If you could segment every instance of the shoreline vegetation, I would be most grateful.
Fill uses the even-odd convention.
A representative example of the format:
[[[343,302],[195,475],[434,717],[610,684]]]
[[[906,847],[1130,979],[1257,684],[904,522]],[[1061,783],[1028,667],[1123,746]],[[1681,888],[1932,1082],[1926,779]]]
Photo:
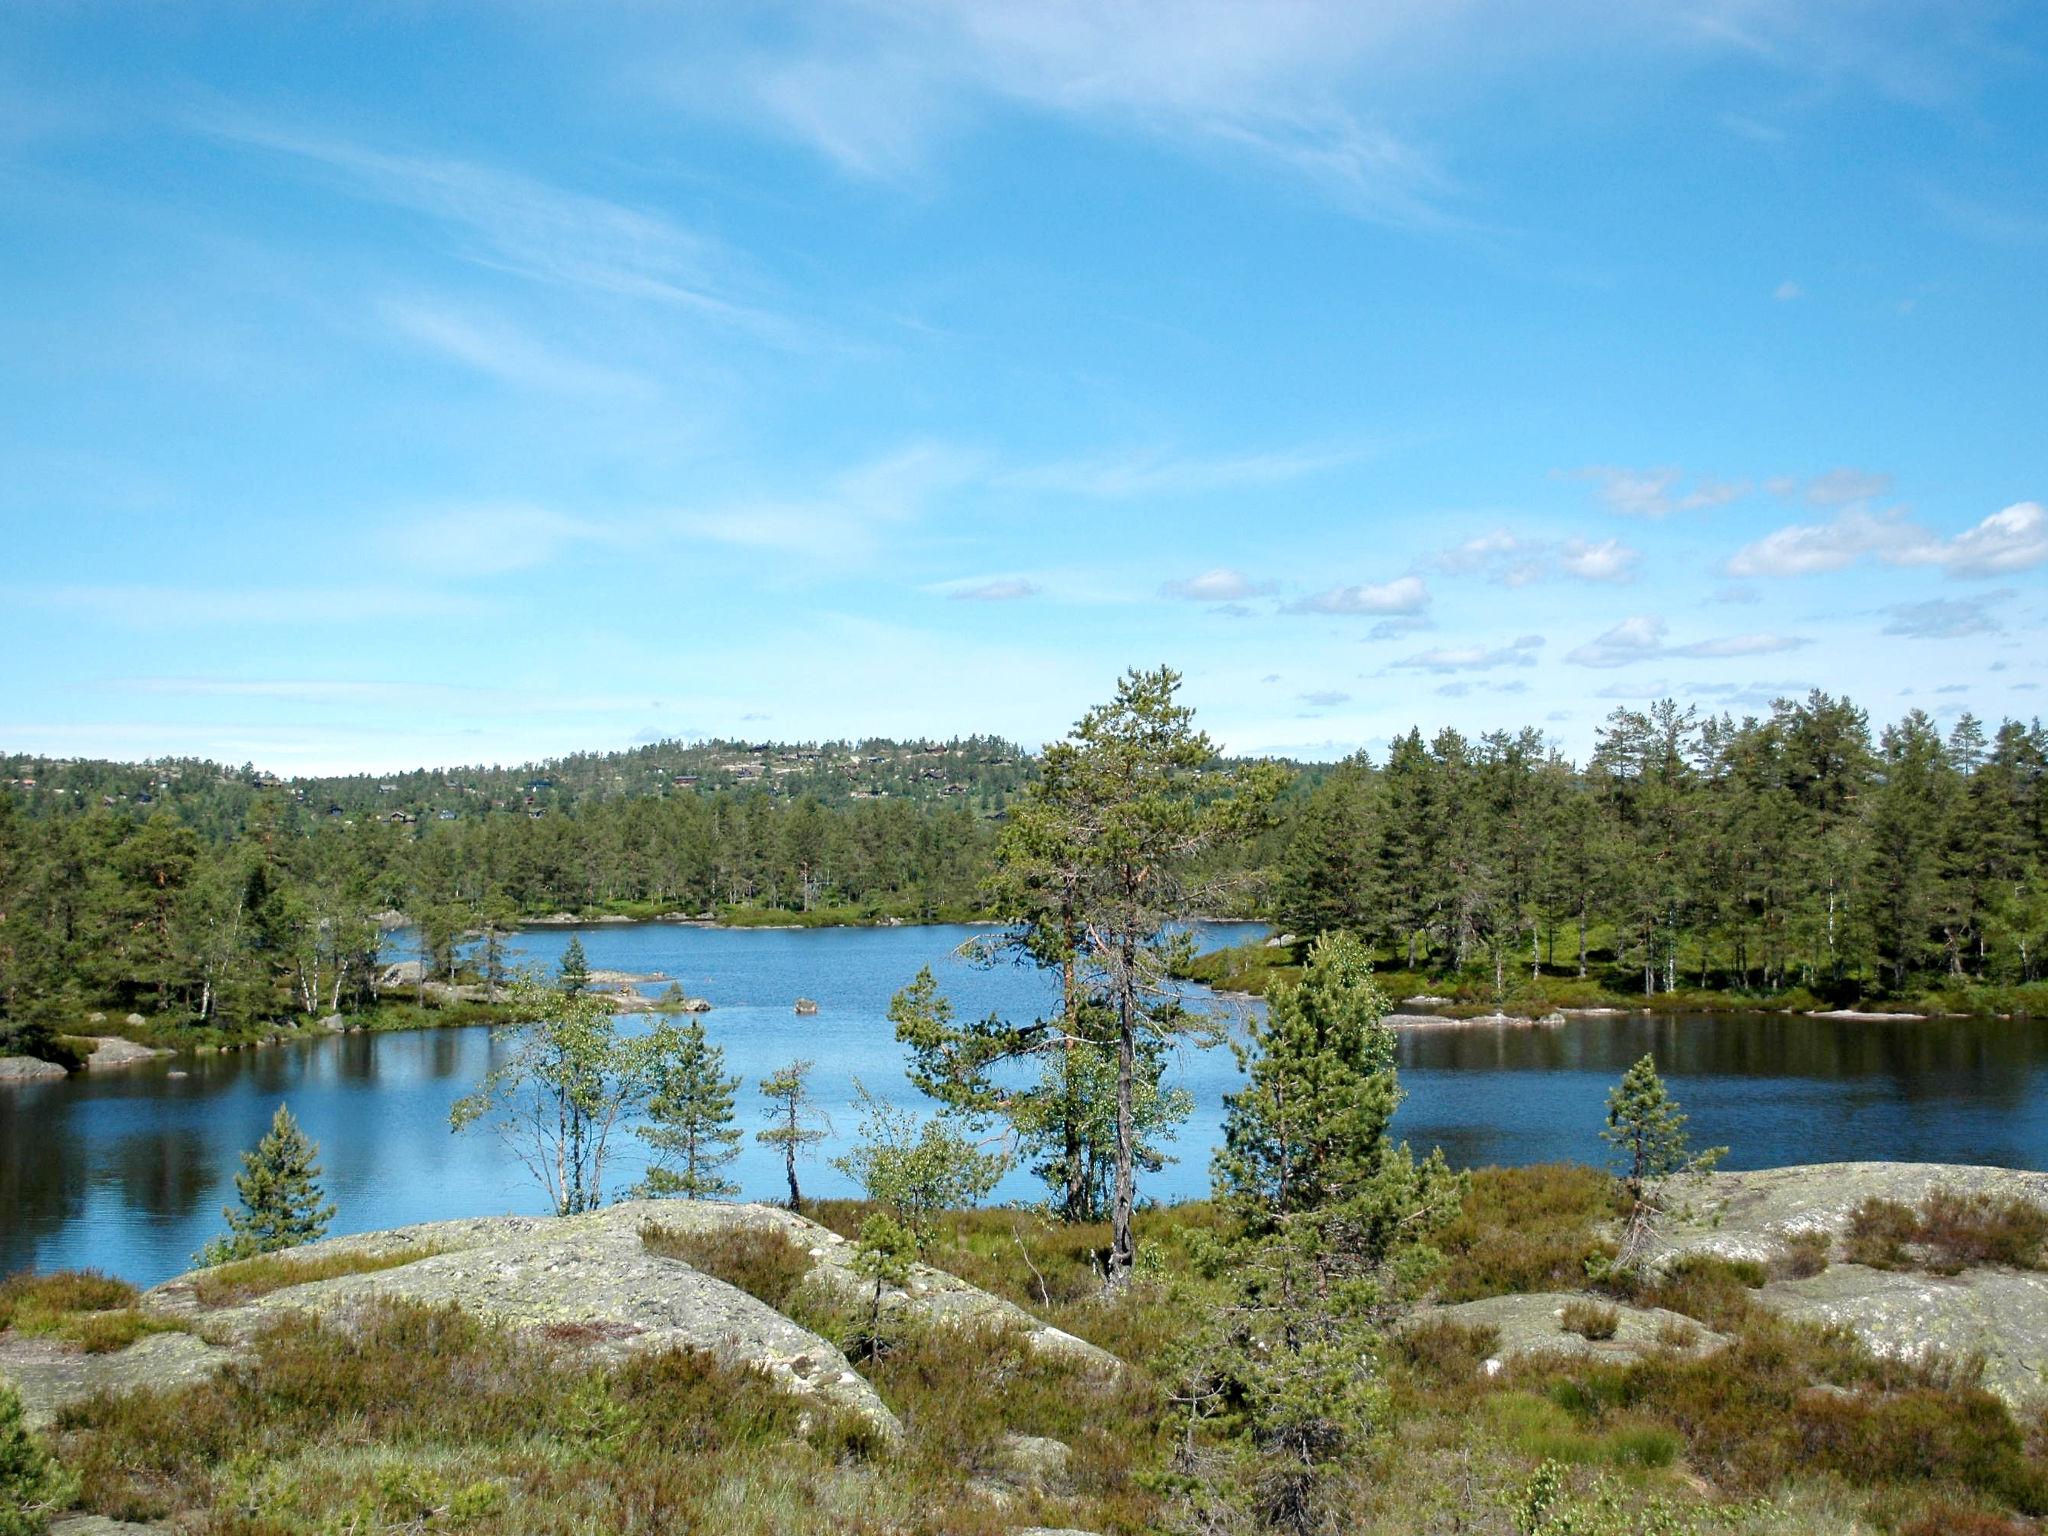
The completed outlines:
[[[0,1056],[76,1064],[61,1038],[118,1033],[148,1045],[225,1045],[270,1039],[340,1016],[370,1029],[469,1022],[461,1013],[396,1012],[379,975],[403,958],[452,988],[500,986],[505,936],[521,928],[665,920],[753,930],[994,922],[1023,916],[1019,892],[1001,888],[999,848],[1029,810],[1060,747],[1035,755],[986,737],[943,743],[671,743],[532,766],[285,781],[251,767],[0,757]],[[1398,736],[1381,757],[1322,764],[1222,758],[1188,766],[1198,805],[1238,776],[1260,779],[1259,813],[1196,869],[1213,918],[1268,921],[1279,934],[1353,933],[1365,944],[1392,997],[1445,997],[1444,1012],[1544,1019],[1569,1010],[2041,1016],[2048,1010],[2048,740],[2040,724],[1907,717],[1879,730],[1849,701],[1816,693],[1740,720],[1666,702],[1613,712],[1584,761],[1567,759],[1537,731]],[[1187,979],[1258,994],[1295,956],[1235,952],[1188,967]],[[409,953],[397,955],[388,930],[402,913]]]

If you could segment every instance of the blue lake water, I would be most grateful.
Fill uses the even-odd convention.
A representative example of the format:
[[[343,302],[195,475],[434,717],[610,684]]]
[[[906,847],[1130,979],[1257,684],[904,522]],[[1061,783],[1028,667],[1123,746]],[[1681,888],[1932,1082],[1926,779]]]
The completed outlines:
[[[0,1271],[92,1265],[145,1284],[175,1274],[218,1228],[239,1159],[284,1100],[319,1143],[339,1232],[457,1216],[545,1209],[538,1187],[487,1132],[450,1133],[446,1113],[505,1047],[481,1029],[334,1037],[224,1056],[179,1057],[118,1071],[0,1089]],[[1403,1032],[1400,1057],[1407,1097],[1397,1127],[1420,1149],[1439,1144],[1456,1164],[1598,1159],[1603,1096],[1630,1062],[1650,1049],[1689,1112],[1697,1141],[1731,1145],[1730,1167],[1875,1157],[2048,1167],[2048,1021],[1849,1021],[1735,1013],[1731,1015],[1584,1017],[1555,1030],[1468,1028]],[[837,1134],[802,1171],[807,1195],[856,1193],[828,1163],[854,1133],[853,1079],[894,1102],[914,1102],[885,1011],[891,994],[930,963],[961,1014],[1032,1015],[1052,1006],[1052,987],[1033,971],[977,968],[955,953],[981,930],[954,927],[743,932],[647,923],[579,928],[592,967],[664,974],[715,1005],[702,1021],[743,1083],[738,1108],[749,1130],[760,1121],[759,1078],[801,1055],[817,1061],[814,1086]],[[1161,1201],[1204,1195],[1225,1094],[1238,1082],[1229,1050],[1181,1050],[1170,1074],[1197,1102],[1172,1149],[1179,1159],[1140,1187]],[[776,1198],[784,1191],[778,1157],[749,1140],[732,1173],[749,1197]],[[520,935],[522,957],[551,968],[571,930],[545,928]],[[608,1184],[621,1190],[638,1176],[637,1144],[628,1139]],[[1021,1171],[997,1191],[997,1199],[1036,1200],[1042,1189]],[[819,1001],[815,1018],[793,1014],[799,995]]]

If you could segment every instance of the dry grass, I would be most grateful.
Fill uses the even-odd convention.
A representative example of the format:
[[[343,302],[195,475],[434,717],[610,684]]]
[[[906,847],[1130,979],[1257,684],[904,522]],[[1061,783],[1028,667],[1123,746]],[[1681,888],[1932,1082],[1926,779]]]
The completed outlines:
[[[1589,1299],[1578,1299],[1569,1302],[1561,1309],[1560,1324],[1562,1331],[1574,1334],[1590,1341],[1608,1340],[1614,1338],[1619,1328],[1620,1314],[1614,1306],[1596,1302]]]
[[[750,1294],[778,1310],[786,1310],[816,1263],[808,1252],[780,1230],[761,1228],[730,1228],[713,1232],[697,1232],[651,1225],[640,1232],[644,1248],[658,1256],[676,1259]]]
[[[287,1251],[255,1256],[200,1272],[194,1282],[194,1294],[203,1305],[214,1307],[238,1304],[290,1286],[400,1267],[445,1251],[438,1246],[424,1244],[379,1253],[342,1252],[314,1257],[296,1256]]]

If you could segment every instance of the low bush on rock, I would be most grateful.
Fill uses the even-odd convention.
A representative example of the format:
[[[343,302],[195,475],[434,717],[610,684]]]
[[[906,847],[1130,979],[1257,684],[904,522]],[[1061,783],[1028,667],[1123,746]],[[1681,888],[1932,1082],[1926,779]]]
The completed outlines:
[[[1615,1307],[1584,1299],[1567,1303],[1560,1312],[1560,1325],[1563,1331],[1577,1335],[1590,1341],[1608,1340],[1614,1338],[1619,1328],[1620,1314]]]
[[[779,1230],[768,1228],[732,1227],[700,1232],[651,1225],[641,1231],[642,1244],[650,1253],[682,1261],[753,1296],[775,1309],[785,1311],[816,1262],[808,1251]]]
[[[1954,1274],[1970,1268],[1997,1265],[2026,1269],[2042,1268],[2044,1244],[2048,1244],[2048,1210],[2017,1196],[2003,1200],[1940,1186],[1928,1192],[1917,1208],[1876,1196],[1866,1200],[1851,1213],[1843,1249],[1848,1261],[1886,1270],[1920,1268],[1936,1274]]]

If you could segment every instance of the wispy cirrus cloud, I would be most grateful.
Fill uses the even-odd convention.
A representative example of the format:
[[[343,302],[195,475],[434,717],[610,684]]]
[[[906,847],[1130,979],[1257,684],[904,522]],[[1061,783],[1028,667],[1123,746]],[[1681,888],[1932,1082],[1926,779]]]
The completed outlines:
[[[470,594],[398,584],[186,586],[170,584],[124,583],[15,587],[8,600],[22,608],[54,611],[130,628],[151,629],[269,625],[285,627],[344,624],[367,619],[469,619],[497,612],[497,605]]]
[[[548,393],[571,394],[643,395],[652,392],[652,381],[631,370],[588,361],[547,344],[503,320],[469,308],[415,298],[389,298],[377,304],[376,312],[395,335],[413,346],[510,385]]]
[[[226,109],[188,113],[186,127],[216,141],[271,155],[315,172],[354,197],[413,213],[456,237],[456,253],[464,260],[563,288],[584,290],[672,307],[788,346],[807,339],[807,330],[769,307],[762,282],[732,250],[665,217],[595,195],[565,189],[517,171],[432,153],[379,149],[333,134],[283,125]]]
[[[1727,574],[1737,577],[1790,577],[1839,571],[1867,560],[1900,567],[1933,567],[1955,577],[1987,578],[2029,570],[2048,561],[2048,508],[2032,501],[2016,503],[1991,514],[1964,532],[1945,538],[1912,519],[1902,508],[1876,513],[1853,503],[1827,522],[1791,525],[1739,549],[1726,563]]]
[[[1596,638],[1567,652],[1563,660],[1573,665],[1604,669],[1671,657],[1698,659],[1733,658],[1777,653],[1798,649],[1812,643],[1801,637],[1759,632],[1711,638],[1677,645],[1667,643],[1668,625],[1661,617],[1631,615]]]
[[[2010,598],[2013,594],[2009,588],[1984,594],[1981,600],[1935,599],[1893,605],[1885,610],[1889,616],[1882,633],[1913,639],[1942,640],[1998,633],[2003,629],[2002,623],[1988,610],[1986,604]]]
[[[1353,446],[1305,445],[1258,451],[1196,455],[1162,448],[1127,448],[1102,454],[1010,468],[995,473],[993,483],[1004,487],[1106,500],[1126,500],[1164,496],[1191,496],[1247,487],[1286,483],[1352,464],[1367,456],[1369,449]]]
[[[1437,23],[1423,7],[1313,0],[1277,7],[1239,5],[1227,0],[1132,0],[1109,6],[960,4],[947,0],[815,7],[795,49],[734,49],[681,66],[676,94],[700,110],[709,99],[812,148],[855,177],[898,180],[923,174],[940,146],[992,111],[1018,109],[1155,140],[1197,157],[1279,170],[1363,217],[1399,227],[1440,227],[1453,221],[1454,185],[1428,152],[1362,107],[1346,87],[1351,71]]]
[[[1043,589],[1037,582],[1021,577],[1001,577],[953,586],[945,593],[948,598],[955,601],[1000,602],[1016,601],[1040,595]]]

